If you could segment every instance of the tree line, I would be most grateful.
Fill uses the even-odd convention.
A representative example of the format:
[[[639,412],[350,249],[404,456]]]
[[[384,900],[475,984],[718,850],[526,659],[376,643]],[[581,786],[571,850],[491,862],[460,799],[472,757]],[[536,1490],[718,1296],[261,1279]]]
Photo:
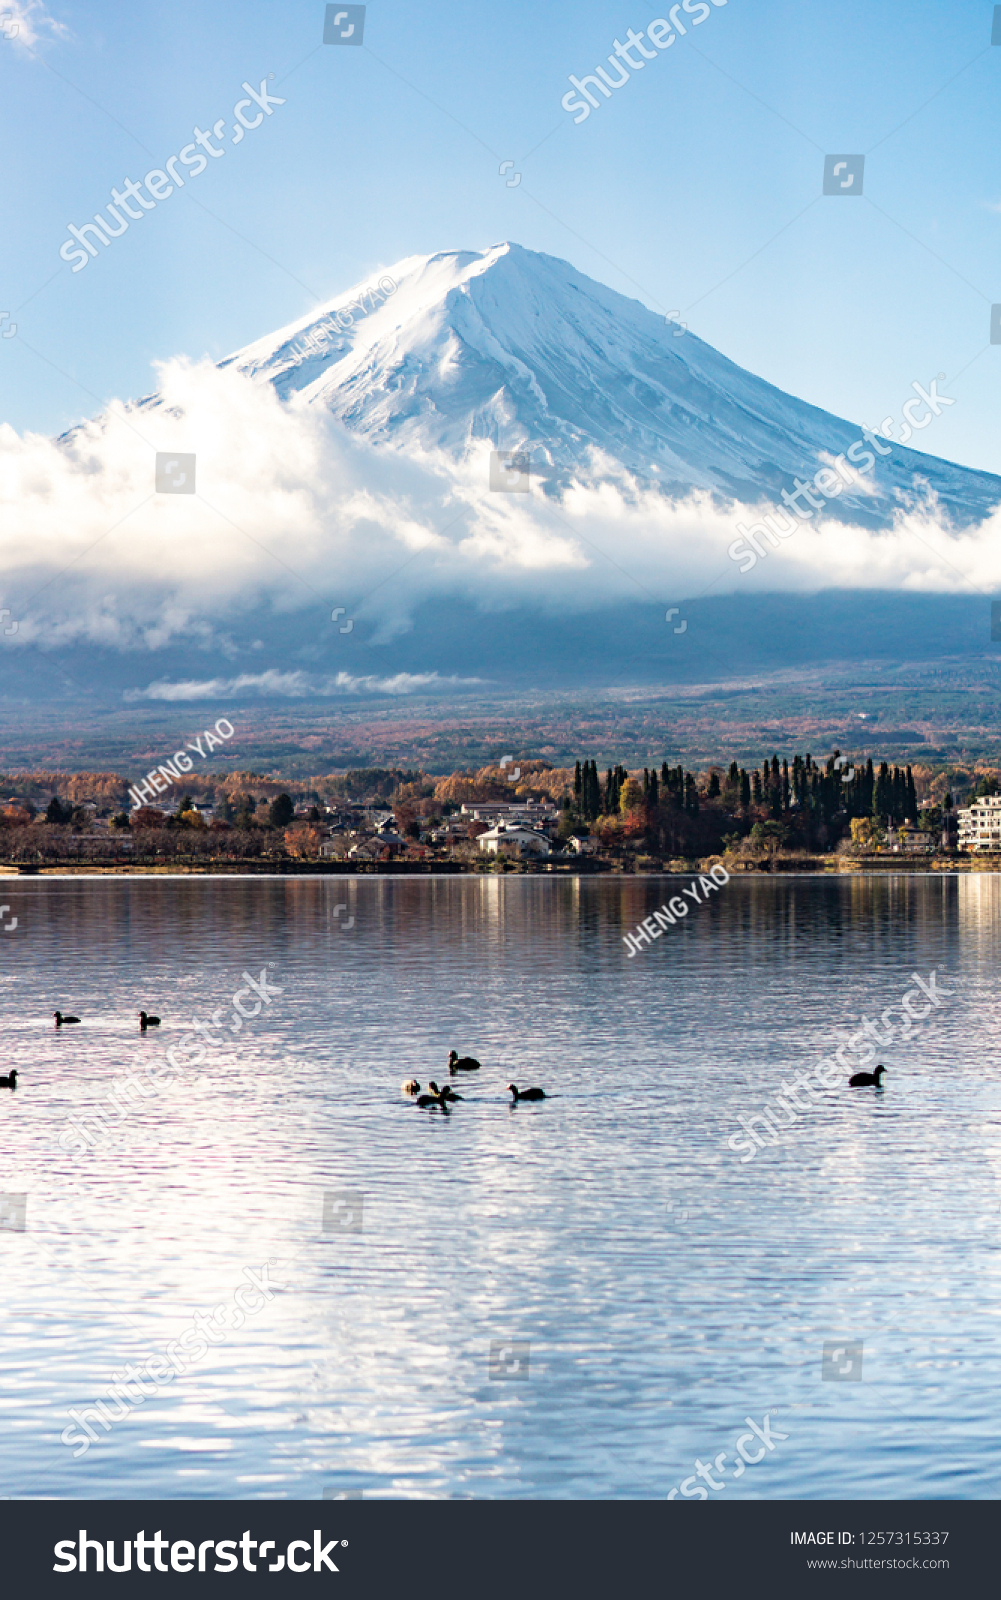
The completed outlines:
[[[650,845],[678,851],[691,847],[714,848],[725,838],[756,837],[782,843],[798,843],[807,848],[827,847],[848,830],[853,818],[868,818],[882,828],[918,823],[918,799],[912,769],[870,759],[856,765],[836,751],[821,763],[810,754],[779,758],[777,752],[759,768],[746,769],[733,759],[728,768],[712,767],[703,785],[680,764],[643,769],[642,780],[632,777],[622,764],[607,768],[603,780],[593,759],[576,760],[572,793],[563,800],[567,826],[633,834],[642,831]]]

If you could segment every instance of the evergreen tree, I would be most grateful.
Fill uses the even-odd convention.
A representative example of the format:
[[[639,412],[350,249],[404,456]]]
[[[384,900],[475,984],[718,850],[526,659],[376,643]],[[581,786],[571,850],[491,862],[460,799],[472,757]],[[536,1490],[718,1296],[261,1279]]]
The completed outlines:
[[[657,774],[655,769],[652,769],[650,773],[648,800],[650,805],[653,807],[659,806],[659,790]]]
[[[588,796],[588,819],[594,821],[600,813],[601,805],[600,786],[597,771],[596,761],[592,760],[589,765]]]
[[[295,808],[290,796],[286,793],[282,793],[270,804],[268,821],[272,827],[279,828],[287,827],[293,821]]]
[[[740,802],[742,806],[749,806],[751,801],[751,790],[749,776],[745,769],[740,769]]]
[[[911,768],[908,764],[906,770],[906,784],[907,788],[905,814],[907,820],[913,824],[917,824],[918,811],[916,789]]]
[[[606,772],[605,797],[603,810],[605,815],[613,815],[617,808],[617,800],[615,794],[615,783],[613,770],[609,767]]]
[[[698,797],[695,780],[691,773],[684,773],[684,809],[689,816],[694,817],[698,815],[699,809]]]
[[[252,825],[257,806],[256,801],[252,795],[243,794],[238,797],[236,824],[240,829],[249,829]]]
[[[574,792],[577,808],[580,809],[582,797],[582,772],[581,763],[578,759],[575,764],[574,779]]]
[[[714,769],[710,774],[707,789],[707,799],[714,799],[719,797],[721,790],[719,775]]]
[[[732,760],[728,772],[728,782],[730,786],[737,787],[740,780],[740,772],[736,760]]]
[[[781,808],[783,812],[788,811],[790,800],[790,784],[788,759],[783,757],[782,768],[781,791],[782,801]]]
[[[876,820],[881,820],[889,816],[890,804],[890,778],[888,764],[884,761],[880,765],[876,778],[872,806],[872,814]]]
[[[760,804],[762,799],[762,794],[761,775],[755,767],[752,772],[753,797],[755,804]]]

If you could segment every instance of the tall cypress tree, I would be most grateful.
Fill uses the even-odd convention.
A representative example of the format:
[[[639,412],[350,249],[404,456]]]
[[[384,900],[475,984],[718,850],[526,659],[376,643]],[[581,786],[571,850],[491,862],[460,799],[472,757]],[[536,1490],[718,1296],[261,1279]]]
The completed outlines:
[[[753,799],[756,804],[761,803],[762,797],[761,775],[755,767],[752,772]]]
[[[659,790],[657,774],[655,769],[651,769],[648,799],[649,804],[654,807],[658,806],[659,802]]]
[[[575,762],[574,779],[574,792],[577,809],[580,809],[582,797],[582,771],[580,759]]]
[[[906,809],[906,819],[913,824],[917,824],[918,812],[916,789],[911,768],[908,764],[906,771],[907,794]]]
[[[740,769],[740,804],[745,807],[750,805],[751,799],[751,790],[749,777],[746,769]]]

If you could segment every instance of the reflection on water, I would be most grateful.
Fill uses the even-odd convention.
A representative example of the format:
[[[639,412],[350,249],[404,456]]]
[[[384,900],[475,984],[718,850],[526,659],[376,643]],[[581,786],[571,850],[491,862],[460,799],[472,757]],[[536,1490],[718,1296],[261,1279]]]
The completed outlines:
[[[0,938],[3,1071],[18,1068],[17,1092],[2,1091],[3,1494],[18,1496],[662,1496],[675,1487],[721,1497],[995,1496],[1001,1166],[996,969],[1001,890],[995,878],[900,877],[734,881],[631,960],[621,938],[666,898],[664,879],[504,879],[4,881],[17,930]],[[786,1135],[743,1162],[727,1141],[755,1111],[933,969],[951,995],[910,1040],[887,1045],[884,1091],[821,1090]],[[482,1060],[449,1113],[418,1110],[399,1090],[405,1078],[446,1080],[449,1048]],[[511,1107],[508,1082],[542,1085],[552,1100]],[[56,1007],[82,1017],[80,1027],[54,1029]],[[141,1038],[140,1007],[164,1020]],[[85,1409],[103,1397],[111,1427]]]

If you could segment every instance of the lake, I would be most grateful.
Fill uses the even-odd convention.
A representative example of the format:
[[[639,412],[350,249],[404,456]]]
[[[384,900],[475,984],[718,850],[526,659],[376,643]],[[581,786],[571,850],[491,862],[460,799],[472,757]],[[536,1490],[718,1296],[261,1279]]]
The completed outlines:
[[[997,1497],[997,1364],[1001,1347],[1001,1026],[996,998],[1001,882],[987,875],[732,879],[631,958],[622,938],[691,878],[6,879],[1,887],[0,1000],[6,1067],[19,1071],[17,1091],[2,1090],[3,1495],[58,1497],[657,1497],[762,1498]],[[782,1136],[755,1119],[780,1091],[934,971],[939,999],[905,1036],[899,1010],[886,1022],[884,1088],[814,1087]],[[400,1092],[405,1078],[445,1080],[449,1049],[480,1058],[450,1114],[419,1109]],[[506,1084],[540,1084],[551,1099],[512,1107]],[[164,1019],[140,1037],[139,1007]],[[56,1030],[56,1008],[83,1020]]]

